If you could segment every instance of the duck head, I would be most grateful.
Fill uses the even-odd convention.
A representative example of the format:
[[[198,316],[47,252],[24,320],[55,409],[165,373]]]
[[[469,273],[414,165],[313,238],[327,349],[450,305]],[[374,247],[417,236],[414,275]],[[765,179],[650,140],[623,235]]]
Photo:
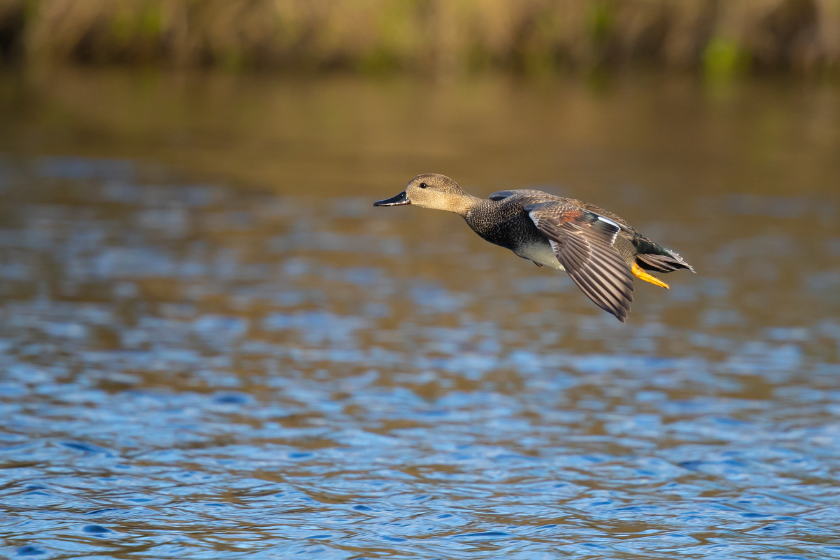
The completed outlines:
[[[461,189],[455,181],[443,175],[437,174],[421,174],[412,179],[408,184],[404,191],[393,197],[375,202],[373,206],[392,206],[412,204],[424,208],[443,210],[465,215],[472,204],[473,197]]]

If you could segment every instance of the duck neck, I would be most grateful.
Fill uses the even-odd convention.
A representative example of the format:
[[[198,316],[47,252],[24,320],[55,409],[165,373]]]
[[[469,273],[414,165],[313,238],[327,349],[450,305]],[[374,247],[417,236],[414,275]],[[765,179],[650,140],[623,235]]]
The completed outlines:
[[[461,216],[466,218],[467,214],[475,207],[481,203],[484,200],[465,192],[453,200],[450,207],[447,209]]]

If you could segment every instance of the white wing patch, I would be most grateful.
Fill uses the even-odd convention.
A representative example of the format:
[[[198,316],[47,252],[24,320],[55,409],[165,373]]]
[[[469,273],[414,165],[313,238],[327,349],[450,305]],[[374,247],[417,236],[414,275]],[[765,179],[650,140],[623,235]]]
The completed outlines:
[[[620,225],[613,221],[605,217],[598,215],[598,219],[612,225],[616,228],[621,229]]]
[[[609,224],[616,228],[615,234],[614,232],[610,241],[610,245],[614,244],[617,235],[622,229],[620,225],[612,220],[609,219],[599,215],[597,216],[598,220],[599,220]]]

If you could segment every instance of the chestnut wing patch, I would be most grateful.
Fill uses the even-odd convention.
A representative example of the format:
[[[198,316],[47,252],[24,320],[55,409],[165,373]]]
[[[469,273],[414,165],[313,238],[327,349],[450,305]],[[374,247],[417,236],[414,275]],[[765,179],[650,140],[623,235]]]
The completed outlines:
[[[613,221],[568,203],[551,201],[530,203],[524,207],[537,228],[549,241],[556,256],[577,286],[597,305],[621,321],[625,321],[633,299],[633,277],[631,269],[613,245],[621,227]]]

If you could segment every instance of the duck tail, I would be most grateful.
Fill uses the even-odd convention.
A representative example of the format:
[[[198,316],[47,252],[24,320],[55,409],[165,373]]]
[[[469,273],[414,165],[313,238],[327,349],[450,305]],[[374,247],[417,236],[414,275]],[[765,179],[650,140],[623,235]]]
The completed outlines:
[[[694,268],[690,265],[677,253],[666,249],[662,249],[664,254],[656,254],[650,253],[644,254],[640,253],[636,255],[637,263],[644,269],[665,273],[672,272],[679,269],[687,269],[694,273]]]
[[[641,235],[637,235],[633,240],[633,244],[636,249],[636,257],[635,262],[644,270],[666,273],[681,269],[687,269],[694,272],[694,268],[690,265],[677,253],[662,247]]]

